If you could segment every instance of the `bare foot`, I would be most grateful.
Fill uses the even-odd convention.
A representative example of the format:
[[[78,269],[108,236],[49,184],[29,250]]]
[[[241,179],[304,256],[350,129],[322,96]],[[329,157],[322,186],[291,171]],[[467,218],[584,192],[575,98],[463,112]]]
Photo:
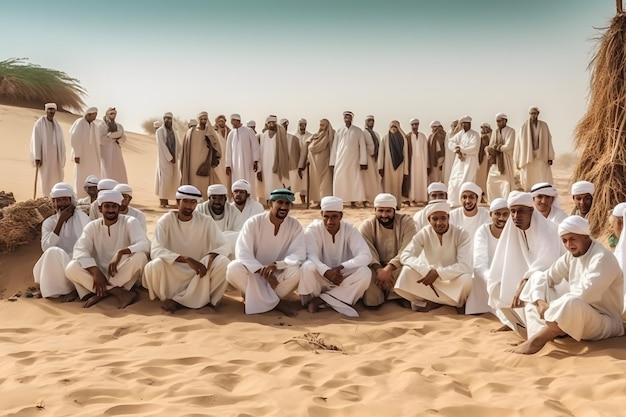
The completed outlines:
[[[137,293],[131,290],[130,291],[123,288],[115,288],[110,291],[118,300],[118,309],[122,309],[130,305],[137,299],[138,295]]]
[[[527,355],[536,353],[540,351],[545,345],[543,341],[536,338],[531,339],[526,341],[520,344],[512,349],[508,349],[507,352],[519,354],[525,354]]]
[[[502,325],[502,326],[496,329],[492,329],[491,331],[492,333],[499,332],[512,331],[512,330],[509,326],[505,325]]]
[[[169,299],[162,301],[161,308],[165,311],[171,313],[173,313],[177,310],[183,307],[182,306],[182,305],[173,300]]]
[[[290,307],[288,303],[284,300],[280,300],[279,304],[274,308],[289,317],[293,317],[297,316],[298,312],[294,309]]]
[[[110,294],[106,293],[104,295],[100,296],[94,295],[87,300],[83,306],[83,308],[88,308],[98,303],[109,296],[109,295]]]
[[[74,300],[78,299],[78,294],[76,290],[74,290],[70,293],[59,297],[58,301],[62,303],[71,302],[76,301]]]
[[[317,297],[316,298],[309,302],[307,306],[307,311],[311,313],[317,313],[319,309],[319,308],[324,302],[321,298]]]

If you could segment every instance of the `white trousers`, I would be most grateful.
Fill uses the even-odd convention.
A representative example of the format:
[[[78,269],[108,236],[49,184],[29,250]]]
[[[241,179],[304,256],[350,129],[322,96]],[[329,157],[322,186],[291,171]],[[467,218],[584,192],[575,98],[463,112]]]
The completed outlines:
[[[464,305],[471,290],[472,284],[471,274],[464,274],[452,280],[446,281],[437,278],[433,284],[438,296],[432,288],[417,282],[423,277],[409,266],[403,266],[394,288],[395,292],[399,295],[415,304],[421,304],[426,300],[445,305],[459,307]]]
[[[42,296],[46,298],[53,297],[57,297],[68,294],[75,290],[75,286],[66,276],[65,269],[70,261],[70,256],[62,249],[58,247],[49,247],[42,255],[34,266],[33,271],[34,281],[39,284]]]
[[[301,297],[310,298],[319,297],[322,292],[330,295],[334,298],[348,305],[354,305],[363,295],[370,284],[371,272],[368,266],[364,266],[354,269],[345,269],[341,271],[345,278],[340,285],[335,285],[329,281],[319,273],[314,263],[306,260],[302,266],[300,281],[298,287],[298,292]]]

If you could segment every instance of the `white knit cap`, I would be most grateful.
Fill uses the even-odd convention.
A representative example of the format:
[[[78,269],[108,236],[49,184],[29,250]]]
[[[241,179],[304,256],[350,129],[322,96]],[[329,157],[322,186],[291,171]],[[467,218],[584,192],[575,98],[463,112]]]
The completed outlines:
[[[189,185],[182,185],[178,187],[176,194],[176,200],[189,199],[195,199],[201,202],[202,198],[202,194],[195,186]]]
[[[97,202],[98,200],[98,206],[101,206],[103,203],[108,202],[117,203],[115,204],[121,205],[123,198],[122,194],[116,190],[103,190],[98,193]]]
[[[509,208],[520,205],[529,207],[534,208],[534,204],[532,195],[530,193],[513,190],[509,195],[507,200],[507,204]]]
[[[587,220],[579,216],[575,215],[571,215],[563,220],[558,226],[558,230],[559,236],[563,236],[564,234],[571,233],[582,235],[590,235],[590,228],[589,224]]]
[[[322,198],[320,202],[320,206],[322,211],[332,211],[343,212],[343,201],[341,198],[333,196],[327,196]]]
[[[507,208],[507,201],[503,198],[496,198],[491,202],[489,211],[491,212],[505,208]]]
[[[241,179],[236,181],[232,184],[231,189],[233,192],[237,190],[244,190],[248,193],[252,192],[251,191],[251,187],[250,184],[247,180],[243,179]]]
[[[228,191],[226,187],[222,184],[211,184],[207,189],[207,194],[208,196],[215,195],[227,195]]]
[[[589,194],[593,195],[595,190],[595,188],[594,184],[588,181],[578,181],[573,184],[571,188],[571,192],[572,196],[576,195]]]
[[[379,193],[375,198],[374,203],[374,207],[385,207],[392,208],[396,209],[397,205],[397,201],[396,197],[391,194],[387,193]]]

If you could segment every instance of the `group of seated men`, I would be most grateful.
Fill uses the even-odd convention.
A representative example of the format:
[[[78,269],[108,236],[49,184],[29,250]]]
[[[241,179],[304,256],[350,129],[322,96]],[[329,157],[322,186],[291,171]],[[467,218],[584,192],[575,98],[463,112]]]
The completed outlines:
[[[622,261],[591,237],[586,217],[592,204],[593,184],[578,181],[572,188],[576,214],[568,216],[559,209],[557,190],[548,183],[535,184],[531,193],[512,191],[507,200],[496,198],[487,209],[477,206],[483,191],[474,182],[461,185],[460,207],[451,210],[444,183],[432,183],[429,187],[429,204],[413,217],[396,211],[396,197],[382,192],[374,200],[375,216],[362,222],[358,228],[343,220],[344,202],[336,196],[322,198],[321,217],[303,230],[298,220],[288,215],[296,198],[289,189],[271,191],[269,212],[250,198],[250,185],[243,179],[232,184],[233,203],[228,203],[227,187],[217,184],[209,186],[207,202],[202,203],[202,192],[192,185],[181,185],[176,195],[177,209],[164,214],[156,224],[152,240],[148,241],[144,216],[130,206],[132,188],[104,179],[97,182],[89,217],[76,208],[74,189],[66,183],[55,184],[50,195],[57,212],[42,224],[42,248],[44,252],[32,271],[44,297],[69,301],[80,297],[88,308],[108,296],[116,297],[119,309],[128,306],[138,298],[133,286],[144,286],[151,299],[160,299],[164,310],[172,313],[181,308],[217,307],[229,284],[242,294],[247,315],[276,310],[293,317],[297,311],[288,300],[296,288],[302,305],[311,313],[327,307],[350,317],[359,317],[354,304],[362,298],[364,306],[377,308],[390,299],[421,313],[447,305],[467,314],[493,313],[509,328],[528,338],[512,351],[519,353],[535,353],[553,338],[566,333],[576,340],[595,340],[622,335],[624,299]],[[621,237],[616,253],[624,252]]]

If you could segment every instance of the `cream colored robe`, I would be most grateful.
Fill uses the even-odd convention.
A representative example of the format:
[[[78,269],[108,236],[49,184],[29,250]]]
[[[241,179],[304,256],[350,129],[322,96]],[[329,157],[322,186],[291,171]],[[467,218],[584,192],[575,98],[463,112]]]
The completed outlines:
[[[554,183],[551,168],[547,161],[554,160],[555,155],[550,131],[546,122],[539,120],[537,122],[537,133],[539,136],[539,149],[533,150],[532,134],[531,129],[531,121],[528,120],[521,126],[514,152],[514,161],[516,166],[520,171],[520,177],[522,185],[525,191],[529,191],[532,186],[537,183],[542,182]]]
[[[345,202],[360,202],[364,200],[365,196],[362,177],[361,174],[360,165],[367,165],[367,152],[363,130],[353,124],[348,128],[344,126],[337,130],[331,148],[329,166],[334,167],[333,176],[333,195],[340,198]]]
[[[391,155],[389,136],[388,134],[383,137],[380,143],[377,165],[379,170],[383,169],[382,186],[383,192],[391,194],[395,196],[399,207],[401,206],[401,202],[406,199],[402,195],[402,188],[403,178],[405,175],[409,175],[408,148],[406,138],[403,147],[403,161],[394,171]]]
[[[515,165],[513,161],[513,157],[515,145],[515,130],[509,126],[505,126],[501,131],[501,136],[504,142],[500,149],[503,155],[505,173],[501,174],[497,163],[491,165],[488,172],[486,189],[488,201],[491,202],[496,198],[502,198],[506,199],[511,191],[515,189]],[[492,148],[496,145],[497,131],[500,129],[496,129],[492,133],[489,146],[488,148]],[[489,157],[487,148],[485,158]]]
[[[52,122],[48,121],[45,115],[36,121],[33,127],[30,144],[30,153],[31,161],[34,167],[36,160],[40,160],[39,174],[41,183],[41,194],[44,196],[49,196],[50,191],[55,184],[64,180],[64,167],[66,160],[66,149],[62,129],[54,117]]]
[[[98,127],[98,135],[101,147],[102,171],[103,178],[113,179],[120,183],[128,183],[127,174],[122,151],[121,145],[125,143],[127,139],[122,125],[116,122],[118,131],[114,132],[108,132],[108,128],[107,124],[101,122]]]
[[[96,121],[90,123],[83,117],[76,120],[69,130],[72,150],[72,162],[76,158],[80,158],[80,162],[75,165],[75,172],[74,179],[75,183],[74,188],[76,190],[77,198],[81,198],[88,195],[84,190],[84,183],[86,178],[90,175],[95,175],[99,178],[104,178],[101,166],[101,147],[98,135],[98,130]]]
[[[161,199],[175,199],[178,186],[181,185],[181,177],[178,164],[181,156],[182,151],[176,130],[172,128],[175,138],[175,155],[172,155],[167,147],[167,130],[165,126],[161,126],[156,132],[157,154],[157,160],[155,182],[155,194]]]

